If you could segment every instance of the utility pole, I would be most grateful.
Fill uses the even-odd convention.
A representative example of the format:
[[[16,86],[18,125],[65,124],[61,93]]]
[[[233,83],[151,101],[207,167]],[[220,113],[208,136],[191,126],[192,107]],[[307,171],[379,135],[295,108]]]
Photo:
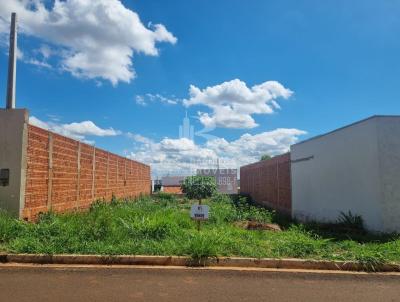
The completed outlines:
[[[12,12],[11,17],[10,37],[9,48],[9,54],[8,73],[7,88],[6,105],[6,109],[15,109],[16,101],[15,91],[16,89],[16,72],[17,38],[17,14]]]

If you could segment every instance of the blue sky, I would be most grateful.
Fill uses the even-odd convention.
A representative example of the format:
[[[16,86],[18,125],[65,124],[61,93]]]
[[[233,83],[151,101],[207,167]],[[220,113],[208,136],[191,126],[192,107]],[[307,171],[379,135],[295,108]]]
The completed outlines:
[[[99,147],[152,164],[159,173],[171,173],[175,164],[185,162],[184,169],[194,165],[190,159],[225,157],[237,166],[257,159],[263,153],[277,154],[286,150],[291,143],[322,133],[375,114],[399,114],[400,38],[400,3],[396,1],[344,1],[254,0],[250,1],[228,0],[210,1],[136,0],[128,1],[100,0],[88,5],[82,0],[69,0],[58,4],[67,8],[64,20],[68,24],[63,27],[51,22],[51,13],[55,11],[52,1],[36,2],[44,5],[40,11],[29,1],[12,0],[0,5],[1,19],[0,91],[5,92],[7,60],[7,22],[11,10],[17,10],[20,20],[19,46],[22,56],[18,62],[17,105],[29,109],[31,115],[56,131],[69,135],[71,130],[83,140],[94,142]],[[197,131],[207,125],[214,129],[210,133],[221,139],[210,142],[196,135],[193,143],[179,140],[179,128],[186,111]],[[91,19],[102,23],[104,10],[136,13],[141,20],[121,29],[111,21],[105,26],[93,26]],[[229,94],[241,85],[251,91],[252,87],[273,80],[281,86],[277,97],[243,96],[240,92]],[[249,103],[249,111],[243,114],[247,106],[234,108],[231,121],[215,104],[221,101],[225,107],[234,102],[236,97]],[[99,128],[95,131],[75,129],[81,125],[67,126],[89,120]],[[112,68],[119,64],[131,64],[128,68],[135,77],[128,78],[125,68]],[[80,51],[87,55],[84,60],[67,61]],[[97,50],[106,45],[113,55],[99,55]],[[275,129],[292,129],[276,140]],[[189,94],[190,84],[201,92],[195,97]],[[135,36],[135,26],[146,28],[147,32]],[[225,93],[215,96],[220,90],[216,86],[225,83]],[[119,53],[128,54],[130,48],[133,55],[120,60]],[[200,118],[199,111],[209,116],[208,122]],[[97,45],[81,48],[89,40]],[[155,154],[163,154],[155,161],[149,157]],[[79,70],[77,63],[85,64],[86,70]],[[163,24],[164,31],[158,30],[155,24]],[[169,159],[168,169],[161,171],[164,164]],[[87,12],[81,16],[77,13],[81,8]],[[260,109],[262,104],[273,110]],[[238,78],[241,84],[229,82]],[[77,21],[81,22],[79,28],[73,26]],[[273,105],[271,101],[276,101],[280,108]],[[137,42],[125,41],[130,37]],[[206,92],[207,86],[215,89]],[[93,62],[102,66],[92,66]]]

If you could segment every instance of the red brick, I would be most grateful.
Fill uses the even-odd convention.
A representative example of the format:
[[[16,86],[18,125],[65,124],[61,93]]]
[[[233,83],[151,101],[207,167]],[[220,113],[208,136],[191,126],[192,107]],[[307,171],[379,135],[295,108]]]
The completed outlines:
[[[240,168],[240,192],[249,196],[256,202],[286,214],[291,214],[291,208],[292,204],[291,199],[291,187],[290,164],[290,152],[282,155],[274,157],[272,159],[260,161]]]
[[[79,142],[51,132],[53,140],[51,201],[48,205],[49,179],[49,131],[30,125],[28,129],[27,167],[25,202],[25,207],[23,211],[23,217],[29,220],[34,220],[38,214],[51,209],[56,212],[64,212],[74,210],[81,210],[89,208],[91,203],[99,199],[110,201],[113,194],[119,198],[136,197],[141,194],[150,194],[151,186],[150,167],[134,160],[130,160],[86,144],[81,143],[80,172],[78,176],[78,154]],[[95,168],[93,176],[93,156],[95,152]],[[108,163],[108,180],[107,177],[107,161]],[[78,194],[78,178],[79,180],[79,197]],[[92,191],[94,177],[94,191]]]

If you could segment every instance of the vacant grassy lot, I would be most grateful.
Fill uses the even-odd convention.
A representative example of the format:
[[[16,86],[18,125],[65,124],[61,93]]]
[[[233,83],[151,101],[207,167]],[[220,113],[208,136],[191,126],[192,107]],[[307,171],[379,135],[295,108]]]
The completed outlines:
[[[223,195],[217,196],[205,202],[211,206],[210,220],[202,224],[202,229],[198,233],[195,223],[189,217],[189,210],[192,202],[184,199],[180,200],[170,195],[162,194],[157,197],[143,197],[131,202],[120,201],[109,204],[99,203],[94,204],[89,212],[58,215],[52,214],[43,215],[37,224],[24,222],[10,217],[4,213],[0,213],[0,250],[18,253],[42,253],[57,254],[68,253],[91,254],[108,254],[188,255],[194,258],[222,256],[271,257],[294,257],[320,259],[354,260],[371,265],[386,262],[400,262],[400,239],[399,235],[371,236],[360,230],[353,230],[347,226],[302,225],[283,219],[271,211],[253,206],[241,201],[234,201]],[[272,222],[279,223],[284,230],[280,232],[257,230],[248,230],[242,227],[243,221]]]

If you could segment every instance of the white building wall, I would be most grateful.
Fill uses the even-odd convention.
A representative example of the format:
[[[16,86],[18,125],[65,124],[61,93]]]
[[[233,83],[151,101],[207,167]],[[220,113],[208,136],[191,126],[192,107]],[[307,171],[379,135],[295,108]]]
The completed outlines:
[[[341,211],[361,215],[367,228],[374,231],[387,231],[395,228],[399,231],[400,208],[399,201],[400,191],[397,184],[400,179],[400,169],[399,160],[400,144],[398,137],[400,132],[399,117],[394,118],[395,122],[386,124],[387,117],[373,117],[301,143],[296,144],[291,147],[292,201],[292,216],[301,220],[336,221]],[[382,190],[381,181],[385,186]]]
[[[382,195],[380,202],[382,210],[383,224],[382,230],[386,232],[396,231],[400,232],[400,117],[378,117],[378,134],[379,154],[380,180]]]

